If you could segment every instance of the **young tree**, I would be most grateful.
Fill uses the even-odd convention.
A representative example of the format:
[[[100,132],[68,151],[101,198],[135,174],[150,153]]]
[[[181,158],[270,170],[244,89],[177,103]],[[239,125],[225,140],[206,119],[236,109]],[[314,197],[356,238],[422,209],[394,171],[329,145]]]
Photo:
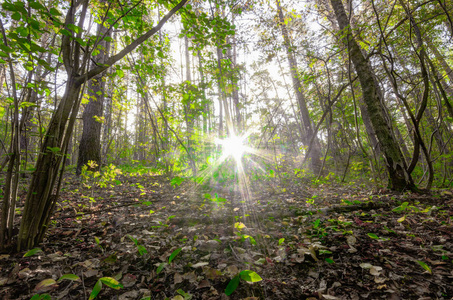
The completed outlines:
[[[289,63],[294,92],[296,96],[297,101],[302,121],[305,136],[301,137],[306,147],[310,147],[310,141],[313,141],[311,147],[312,148],[309,154],[312,172],[317,175],[321,172],[321,155],[320,143],[317,137],[314,135],[313,128],[305,97],[303,93],[303,88],[299,79],[297,62],[294,56],[294,49],[291,44],[291,42],[285,22],[282,8],[279,0],[276,1],[277,6],[279,22],[284,40],[284,46],[287,54],[287,58]]]
[[[86,71],[87,66],[90,60],[92,48],[82,40],[83,28],[89,2],[88,0],[72,1],[71,2],[65,18],[62,34],[62,43],[61,47],[63,62],[67,75],[65,92],[49,123],[41,150],[27,195],[18,237],[17,251],[31,248],[43,239],[49,221],[58,196],[62,173],[61,163],[66,151],[80,104],[81,97],[79,96],[83,85],[89,80],[105,71],[112,65],[116,63],[150,37],[160,30],[164,23],[189,0],[182,0],[167,13],[158,24],[134,40],[118,53],[106,60],[104,64]],[[78,17],[76,20],[76,12]]]

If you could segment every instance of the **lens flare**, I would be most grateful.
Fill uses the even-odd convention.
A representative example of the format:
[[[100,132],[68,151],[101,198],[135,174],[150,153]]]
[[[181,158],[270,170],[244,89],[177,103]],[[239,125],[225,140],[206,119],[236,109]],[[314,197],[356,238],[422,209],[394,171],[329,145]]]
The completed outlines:
[[[237,136],[233,135],[223,140],[218,140],[217,143],[221,145],[222,145],[222,155],[226,157],[230,157],[229,156],[233,157],[236,161],[240,161],[245,152],[247,152],[247,148],[244,144],[244,142],[247,136]]]

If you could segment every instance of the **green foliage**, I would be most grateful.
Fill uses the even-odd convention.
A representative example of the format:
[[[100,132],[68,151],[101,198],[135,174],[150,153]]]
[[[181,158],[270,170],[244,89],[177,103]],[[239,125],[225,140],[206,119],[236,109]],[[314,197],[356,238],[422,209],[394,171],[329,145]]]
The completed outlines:
[[[232,294],[237,288],[241,279],[248,282],[252,283],[261,281],[262,279],[256,272],[249,270],[243,270],[230,281],[227,286],[225,290],[225,294],[228,296]]]
[[[179,294],[182,296],[183,296],[184,300],[190,300],[192,299],[192,295],[183,291],[182,289],[178,289],[177,292]]]
[[[51,300],[51,296],[49,294],[45,293],[43,294],[36,294],[29,299],[31,300]]]
[[[96,283],[89,297],[89,300],[95,299],[97,297],[101,290],[103,285],[104,284],[111,288],[118,290],[118,289],[123,288],[123,285],[119,283],[116,279],[109,277],[101,277]]]
[[[88,161],[87,165],[83,165],[81,174],[82,178],[82,183],[86,188],[91,189],[93,185],[97,186],[101,188],[109,187],[113,187],[113,184],[119,185],[121,182],[115,178],[122,173],[120,169],[116,168],[113,164],[103,167],[101,171],[97,171],[98,166],[96,162],[92,161]]]
[[[172,252],[168,259],[168,263],[163,262],[159,264],[158,269],[157,267],[156,274],[162,273],[160,272],[168,265],[172,263],[172,262],[176,257],[182,250],[182,248],[178,248]]]
[[[23,255],[23,257],[28,257],[38,254],[36,253],[44,252],[39,248],[34,248],[30,250]]]
[[[184,178],[177,176],[173,178],[170,183],[175,189],[176,186],[180,186],[185,180]]]
[[[171,263],[177,255],[181,252],[182,248],[178,248],[172,252],[168,260],[168,263]]]
[[[422,261],[417,261],[419,260],[415,261],[424,269],[430,274],[432,275],[432,271],[430,267],[424,262]]]
[[[133,242],[137,248],[137,250],[140,256],[142,256],[147,253],[148,253],[146,248],[143,245],[139,244],[138,240],[130,235],[127,236],[133,241]]]

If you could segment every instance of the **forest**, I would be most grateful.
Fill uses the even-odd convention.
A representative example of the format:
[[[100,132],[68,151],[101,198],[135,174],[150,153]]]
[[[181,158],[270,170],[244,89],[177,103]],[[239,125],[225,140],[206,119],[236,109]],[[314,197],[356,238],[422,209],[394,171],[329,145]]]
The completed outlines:
[[[202,299],[453,299],[453,1],[447,0],[0,0],[0,299],[60,299],[181,300]]]

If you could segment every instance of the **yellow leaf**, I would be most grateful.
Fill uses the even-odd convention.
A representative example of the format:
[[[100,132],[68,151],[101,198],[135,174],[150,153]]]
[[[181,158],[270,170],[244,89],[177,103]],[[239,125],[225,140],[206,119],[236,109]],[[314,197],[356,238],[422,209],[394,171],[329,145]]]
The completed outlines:
[[[406,217],[405,215],[403,216],[397,220],[400,224],[402,222],[405,221]]]

